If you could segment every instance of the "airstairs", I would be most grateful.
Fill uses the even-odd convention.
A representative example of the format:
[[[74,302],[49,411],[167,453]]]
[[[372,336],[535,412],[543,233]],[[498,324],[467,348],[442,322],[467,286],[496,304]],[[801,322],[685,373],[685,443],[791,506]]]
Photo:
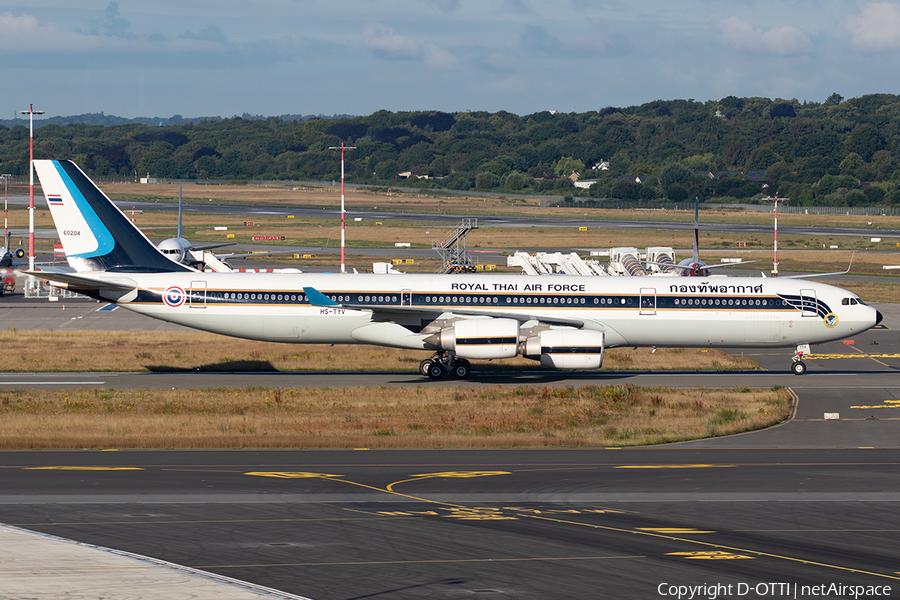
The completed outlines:
[[[478,228],[478,220],[474,218],[464,218],[455,230],[442,240],[433,242],[432,247],[440,256],[442,261],[441,273],[453,273],[476,272],[475,262],[471,260],[466,251],[466,235],[471,231]]]

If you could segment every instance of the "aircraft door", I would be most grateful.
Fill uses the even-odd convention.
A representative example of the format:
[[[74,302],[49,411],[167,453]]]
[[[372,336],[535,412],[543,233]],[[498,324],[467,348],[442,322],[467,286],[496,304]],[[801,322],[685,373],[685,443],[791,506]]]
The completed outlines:
[[[412,291],[408,289],[403,289],[405,290],[401,290],[401,306],[412,306]]]
[[[189,306],[192,308],[206,308],[207,290],[207,281],[192,281],[188,296],[189,300]]]
[[[656,292],[655,288],[640,288],[640,315],[656,315]]]
[[[801,317],[818,317],[817,308],[817,299],[815,290],[809,289],[800,289]]]

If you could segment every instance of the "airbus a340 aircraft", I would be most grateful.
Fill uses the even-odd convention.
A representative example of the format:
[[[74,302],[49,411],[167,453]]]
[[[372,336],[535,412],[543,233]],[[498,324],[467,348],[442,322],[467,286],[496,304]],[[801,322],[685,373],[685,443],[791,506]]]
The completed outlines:
[[[301,343],[361,343],[430,351],[435,354],[420,364],[422,373],[436,380],[447,375],[467,377],[471,359],[509,358],[521,354],[554,369],[593,369],[601,367],[605,348],[624,346],[798,348],[791,369],[798,375],[807,370],[801,358],[810,344],[836,340],[865,331],[881,321],[881,314],[848,291],[824,284],[788,279],[734,277],[714,279],[666,280],[655,277],[604,277],[442,274],[434,275],[207,273],[169,260],[127,219],[73,162],[38,160],[35,165],[72,272],[39,271],[32,274],[92,297],[111,301],[136,312],[206,331],[249,339]]]

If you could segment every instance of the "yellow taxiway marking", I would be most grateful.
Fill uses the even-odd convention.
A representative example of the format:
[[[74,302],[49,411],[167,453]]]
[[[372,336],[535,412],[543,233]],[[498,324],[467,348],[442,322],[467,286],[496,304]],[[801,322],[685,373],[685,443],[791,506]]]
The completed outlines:
[[[440,472],[412,475],[410,479],[394,482],[385,487],[386,490],[393,493],[393,486],[403,483],[418,481],[425,479],[436,478],[473,478],[490,476],[507,475],[512,474],[507,471],[451,471],[447,472]]]
[[[636,528],[640,531],[646,531],[664,534],[705,534],[716,533],[715,531],[703,530],[698,530],[694,528],[667,528]]]
[[[721,551],[708,551],[706,552],[681,552],[667,553],[666,556],[683,556],[688,560],[723,560],[746,559],[752,559],[753,557]]]
[[[76,471],[140,471],[144,470],[143,468],[133,467],[104,467],[82,466],[44,466],[42,467],[23,467],[22,470],[53,470]]]
[[[462,506],[445,502],[440,502],[407,494],[396,492],[389,488],[396,484],[391,484],[385,488],[381,488],[344,479],[341,479],[342,475],[337,475],[309,472],[246,472],[245,475],[269,477],[288,479],[319,478],[342,483],[380,492],[388,493],[396,496],[438,505],[453,506],[461,508],[466,508]]]
[[[419,478],[472,478],[499,475],[507,475],[512,473],[506,471],[452,471],[448,472],[440,472],[412,475],[412,477]]]
[[[628,529],[569,520],[556,519],[549,517],[531,515],[531,518],[601,530],[647,536],[682,542],[692,545],[696,545],[714,548],[718,551],[731,551],[746,554],[751,554],[757,557],[761,556],[842,571],[857,573],[895,580],[900,580],[900,577],[894,575],[860,570],[827,563],[816,562],[788,556],[722,545],[695,539],[675,537],[669,535],[646,531],[641,531],[634,529]]]
[[[865,406],[850,406],[851,409],[867,409],[884,408],[895,409],[900,408],[900,400],[884,400],[883,404],[879,405]]]
[[[672,464],[670,465],[622,465],[613,467],[619,469],[673,469],[696,468],[728,468],[738,466],[731,464]]]
[[[456,515],[460,519],[475,519],[484,520],[491,519],[528,518],[562,524],[566,524],[608,531],[647,536],[711,548],[718,552],[728,551],[766,557],[842,571],[857,573],[900,581],[900,577],[890,574],[859,570],[832,564],[806,560],[794,557],[727,546],[684,537],[675,537],[676,534],[600,525],[535,514],[519,513],[513,516],[502,515],[502,509],[468,507],[463,505],[432,500],[393,491],[389,488],[401,482],[396,482],[384,488],[377,487],[347,480],[332,478],[340,476],[329,476],[334,481],[424,502],[434,506],[440,506],[449,511],[448,516]],[[390,561],[381,563],[330,563],[335,564],[401,564],[458,562],[454,561]],[[683,468],[737,466],[733,465],[659,465],[651,468]],[[215,568],[276,566],[280,565],[220,565]],[[457,561],[460,562],[489,562],[493,559],[478,559],[471,561]],[[527,558],[529,559],[508,559],[514,561],[530,561],[543,559]],[[301,563],[308,566],[323,565],[327,563]],[[610,557],[582,557],[580,559],[612,558]],[[629,556],[617,558],[645,558],[642,556]],[[366,514],[365,511],[344,510]],[[407,516],[409,512],[403,511],[403,516]],[[649,468],[646,466],[639,466],[635,468]],[[378,516],[392,516],[382,513]],[[313,472],[312,476],[322,476]],[[214,568],[210,566],[196,568]],[[482,471],[474,473],[488,473]]]
[[[519,516],[506,514],[501,508],[474,507],[472,508],[455,508],[450,510],[449,514],[441,515],[445,518],[474,521],[519,520]]]
[[[881,358],[895,358],[900,357],[900,355],[882,354],[875,355],[866,353],[853,346],[853,349],[861,355],[866,358],[870,358],[877,363],[882,365],[888,367],[891,366],[881,361],[876,359],[876,357]]]
[[[329,479],[342,477],[341,475],[307,472],[246,472],[245,475],[289,479],[297,479],[316,478]]]

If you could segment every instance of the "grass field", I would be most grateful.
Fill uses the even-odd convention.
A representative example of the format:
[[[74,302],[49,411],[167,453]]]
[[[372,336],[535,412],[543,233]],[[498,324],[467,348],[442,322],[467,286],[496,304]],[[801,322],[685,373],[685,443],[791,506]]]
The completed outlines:
[[[430,356],[429,352],[361,345],[336,345],[288,344],[237,339],[204,332],[102,331],[62,331],[18,330],[12,328],[0,332],[0,351],[6,372],[93,371],[173,372],[214,371],[416,371],[420,361]],[[728,370],[757,368],[756,362],[730,355],[720,350],[661,348],[654,352],[649,348],[621,348],[607,350],[603,368],[615,370]],[[522,358],[478,362],[473,365],[474,370],[521,369],[539,369],[539,363]]]
[[[422,385],[398,394],[395,388],[350,388],[296,389],[256,388],[161,391],[121,390],[13,390],[0,393],[0,448],[319,448],[616,446],[652,444],[722,435],[761,428],[780,422],[790,414],[791,396],[786,389],[698,389],[642,388],[629,385],[575,388],[553,386],[450,388]]]

